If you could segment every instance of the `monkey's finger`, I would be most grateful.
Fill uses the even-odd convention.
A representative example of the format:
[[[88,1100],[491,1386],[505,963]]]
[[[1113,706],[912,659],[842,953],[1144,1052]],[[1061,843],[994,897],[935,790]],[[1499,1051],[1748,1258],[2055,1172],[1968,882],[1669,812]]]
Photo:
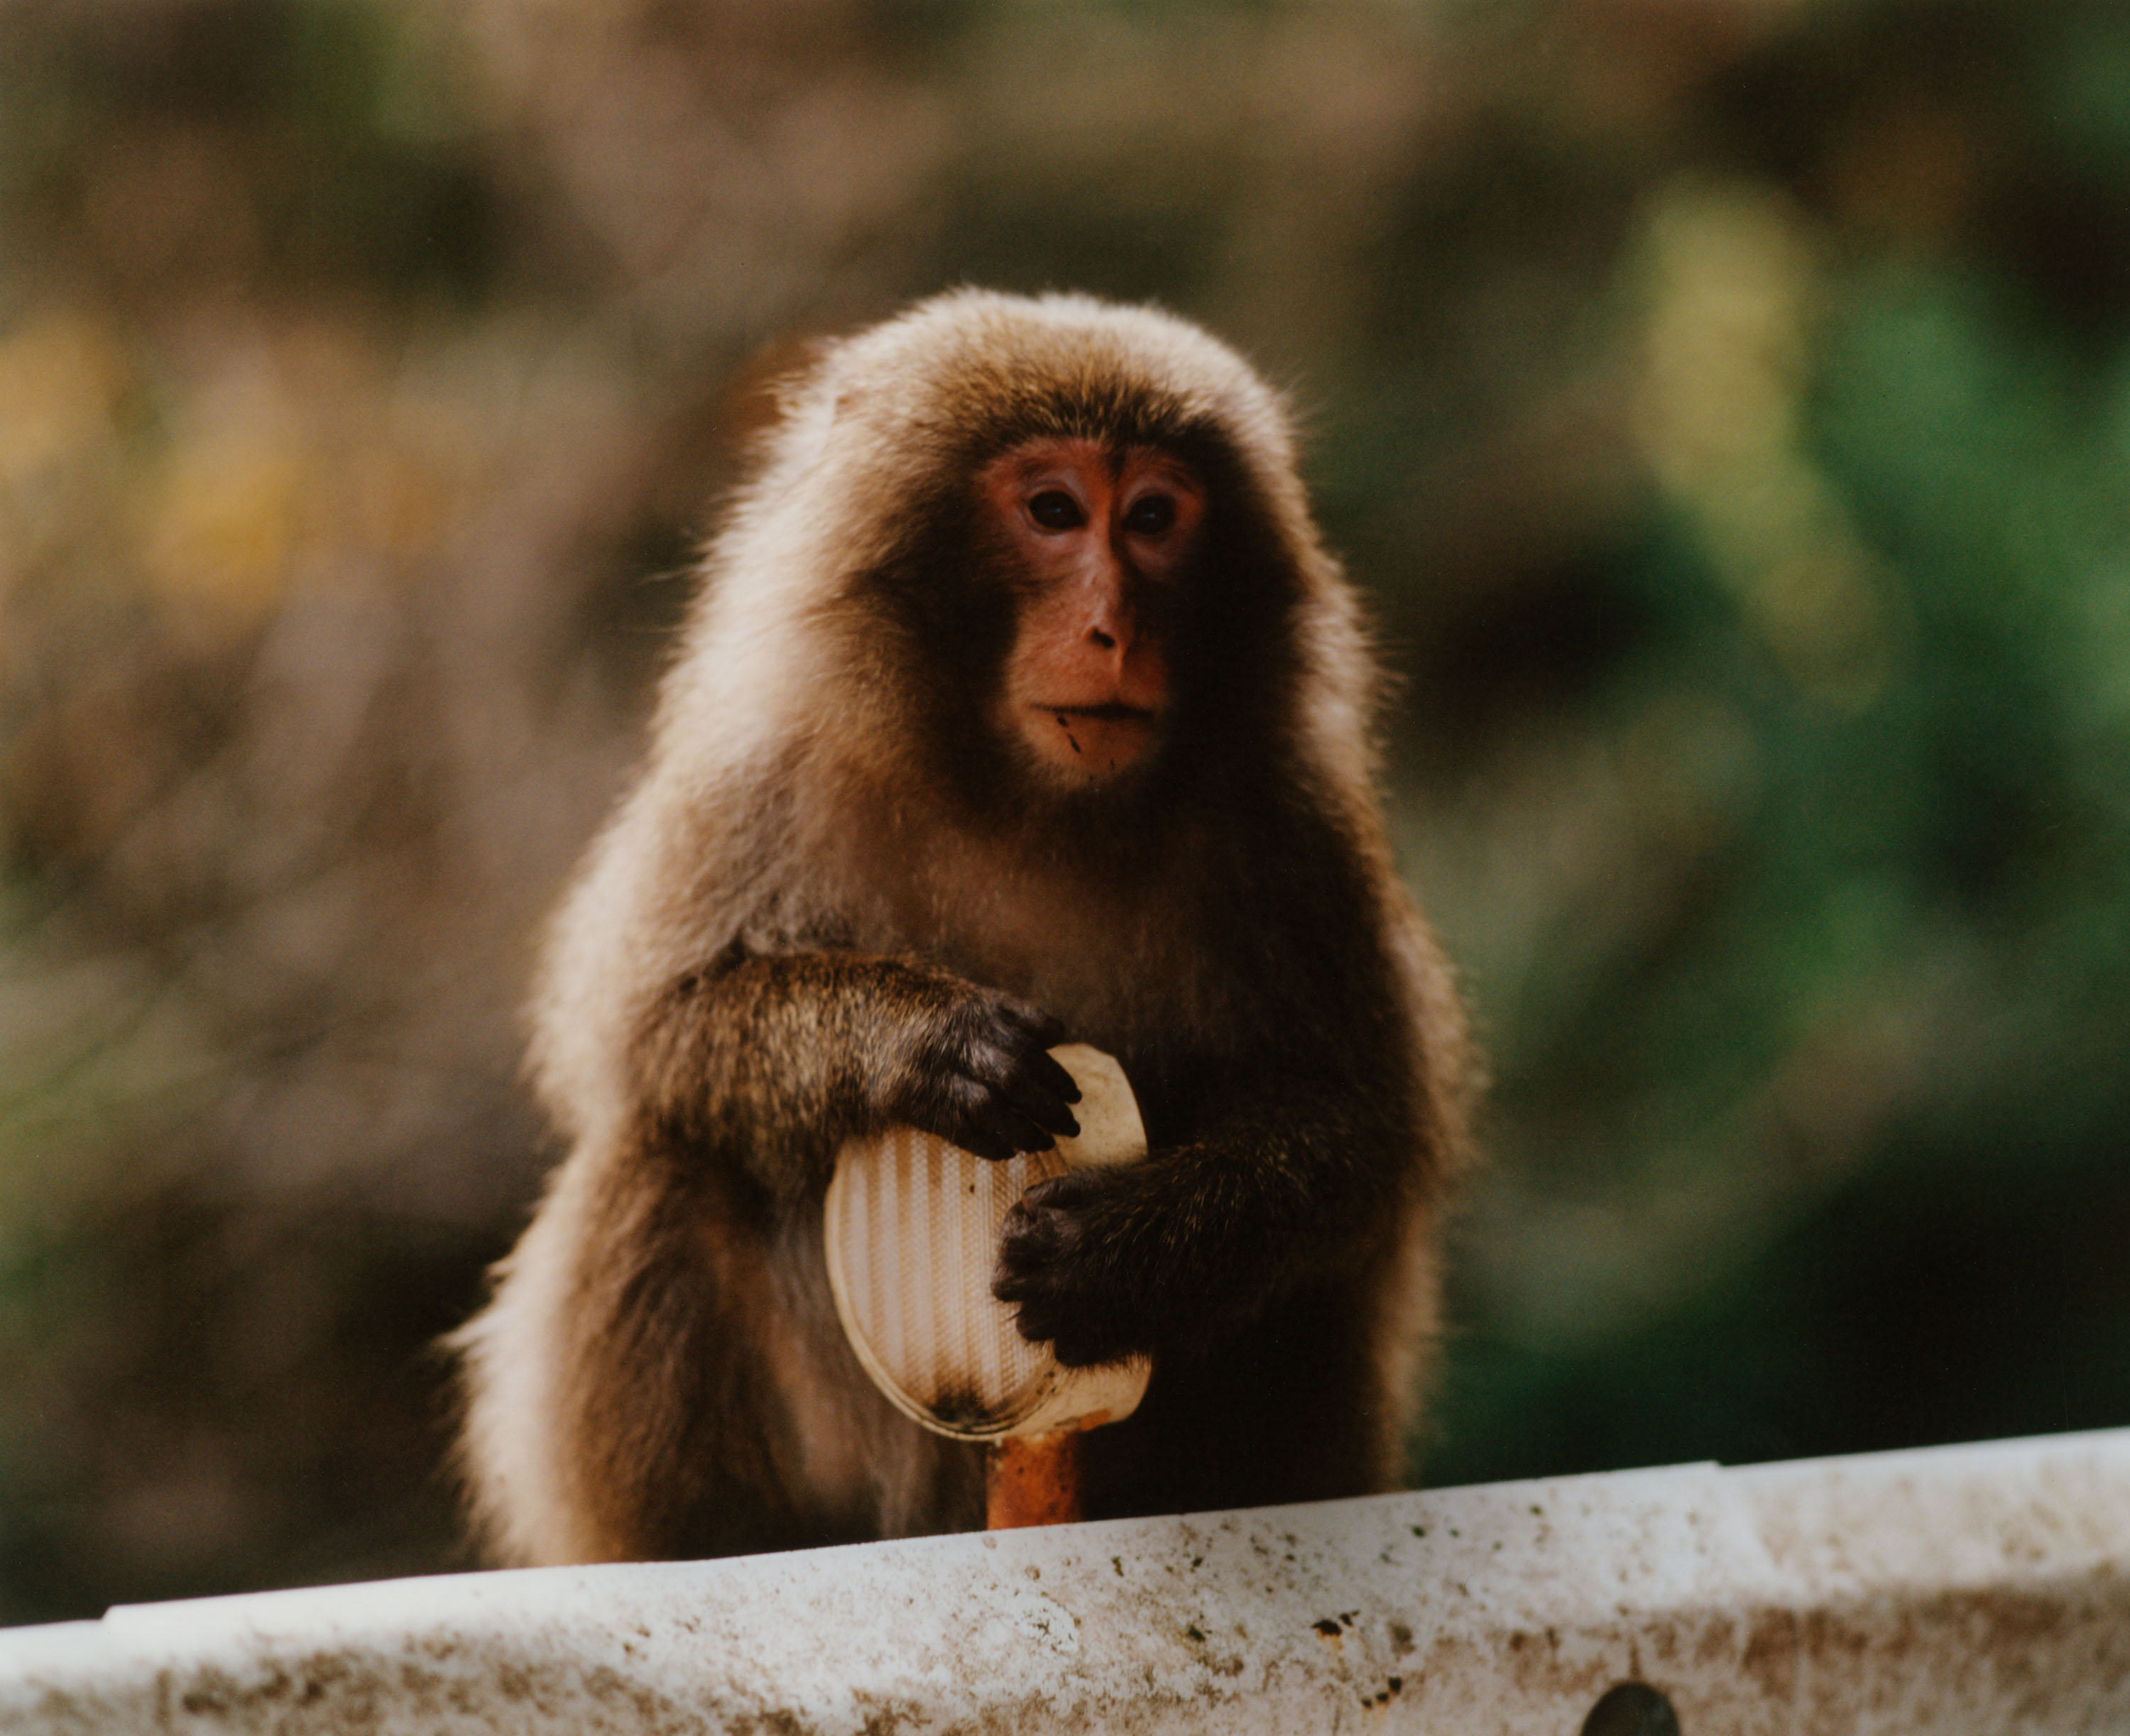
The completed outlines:
[[[1053,1342],[1064,1327],[1062,1316],[1058,1311],[1044,1309],[1031,1301],[1023,1303],[1015,1313],[1015,1327],[1024,1341],[1033,1343]]]
[[[1055,1134],[1077,1134],[1077,1125],[1066,1108],[1039,1090],[1029,1090],[1009,1059],[996,1050],[973,1053],[959,1063],[958,1077],[948,1088],[954,1100],[970,1117],[1004,1136],[1023,1141],[1017,1149],[1026,1150],[1048,1150],[1055,1144]]]
[[[1067,1104],[1077,1103],[1082,1100],[1082,1090],[1071,1073],[1046,1050],[1053,1045],[1046,1044],[1044,1049],[1029,1056],[1025,1064],[1027,1075]]]
[[[1056,1360],[1066,1366],[1080,1366],[1114,1359],[1120,1352],[1110,1347],[1107,1333],[1077,1320],[1075,1308],[1063,1297],[1030,1297],[1020,1301],[1015,1315],[1015,1329],[1026,1341],[1048,1344]]]
[[[1063,1211],[1046,1208],[1041,1202],[1061,1177],[1032,1186],[1005,1215],[1001,1227],[1001,1270],[1023,1277],[1072,1253],[1083,1237],[1079,1220]]]
[[[945,1118],[933,1131],[978,1156],[1001,1162],[1017,1153],[1053,1149],[1056,1138],[1031,1117],[1021,1113],[994,1088],[978,1079],[957,1075],[943,1083],[941,1092],[949,1107]]]
[[[964,1069],[995,1089],[1001,1092],[1053,1131],[1077,1134],[1078,1128],[1067,1114],[1065,1125],[1057,1120],[1064,1106],[1078,1102],[1082,1095],[1070,1073],[1040,1049],[1016,1050],[1000,1045],[973,1045]]]
[[[1029,1030],[1044,1031],[1062,1040],[1064,1031],[1063,1021],[1043,1007],[1017,996],[1001,992],[995,995],[993,1005],[999,1012]]]
[[[1032,1224],[1048,1224],[1061,1234],[1070,1231],[1077,1241],[1081,1222],[1079,1213],[1105,1193],[1115,1188],[1119,1173],[1099,1167],[1072,1170],[1031,1184],[1013,1209]]]
[[[995,1095],[977,1118],[984,1129],[1007,1142],[1014,1151],[1029,1152],[1053,1150],[1057,1141],[1053,1135],[1031,1117],[1018,1112],[1010,1103]]]
[[[1070,1108],[1047,1085],[1016,1076],[1010,1078],[999,1088],[1005,1101],[1026,1119],[1051,1134],[1062,1136],[1077,1136],[1082,1130]]]
[[[1010,996],[999,996],[991,1005],[999,1036],[1008,1046],[1022,1050],[1030,1049],[1047,1059],[1046,1051],[1065,1040],[1067,1034],[1063,1021],[1034,1004]]]
[[[1041,1236],[1035,1222],[1022,1203],[1010,1208],[1001,1225],[1000,1250],[991,1282],[991,1293],[997,1299],[1011,1304],[1028,1302],[1034,1293],[1035,1276],[1044,1255],[1039,1245]]]
[[[950,1143],[989,1161],[1004,1161],[1015,1155],[1014,1129],[996,1117],[995,1094],[981,1082],[951,1073],[934,1081],[929,1088],[903,1111],[906,1119]]]
[[[1039,1280],[1036,1275],[1013,1265],[1003,1252],[995,1270],[991,1287],[992,1294],[998,1301],[1020,1307],[1024,1336],[1038,1336],[1029,1329],[1039,1322],[1044,1306],[1040,1295]]]
[[[970,1123],[947,1131],[942,1131],[940,1136],[950,1143],[986,1161],[1003,1163],[1016,1155],[1011,1141]]]

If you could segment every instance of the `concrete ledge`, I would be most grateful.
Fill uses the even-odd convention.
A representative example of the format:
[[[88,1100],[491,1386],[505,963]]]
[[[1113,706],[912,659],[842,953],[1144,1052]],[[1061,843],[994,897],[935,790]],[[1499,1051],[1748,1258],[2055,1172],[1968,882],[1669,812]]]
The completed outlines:
[[[1729,1470],[1701,1466],[1435,1491],[1342,1503],[932,1539],[715,1562],[467,1575],[112,1609],[101,1622],[0,1631],[0,1729],[11,1732],[747,1732],[766,1736],[965,1731],[1574,1733],[1609,1686],[1639,1679],[1667,1695],[1686,1733],[2099,1732],[2130,1730],[2130,1429],[2022,1442]]]

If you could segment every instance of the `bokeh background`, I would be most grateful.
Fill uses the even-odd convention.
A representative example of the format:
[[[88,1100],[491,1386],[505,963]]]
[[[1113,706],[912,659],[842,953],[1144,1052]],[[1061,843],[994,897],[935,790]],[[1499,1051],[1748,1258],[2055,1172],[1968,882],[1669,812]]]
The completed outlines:
[[[958,281],[1156,298],[1224,332],[1295,395],[1321,509],[1403,675],[1388,764],[1402,861],[1461,963],[1495,1072],[1484,1174],[1460,1223],[1452,1340],[1415,1471],[1437,1483],[1715,1457],[1734,1461],[2130,1423],[2130,12],[2050,0],[1377,0],[1036,5],[1030,0],[0,0],[0,1620],[92,1614],[110,1602],[462,1566],[442,1459],[442,1370],[427,1346],[470,1309],[554,1155],[517,1078],[517,1008],[538,921],[631,762],[695,546],[776,377],[806,344]]]

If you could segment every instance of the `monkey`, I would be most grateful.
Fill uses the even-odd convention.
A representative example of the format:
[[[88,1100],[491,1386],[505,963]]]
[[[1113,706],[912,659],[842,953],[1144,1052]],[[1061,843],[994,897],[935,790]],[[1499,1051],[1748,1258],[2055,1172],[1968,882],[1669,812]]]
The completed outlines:
[[[1153,1377],[1135,1414],[1084,1437],[1088,1518],[1329,1499],[1397,1486],[1421,1368],[1438,1334],[1440,1226],[1466,1151],[1477,1066],[1448,964],[1394,871],[1376,787],[1382,677],[1354,590],[1314,525],[1284,400],[1233,350],[1177,315],[1063,293],[1029,299],[963,289],[827,347],[794,382],[715,538],[654,712],[647,756],[552,926],[533,1001],[531,1076],[568,1150],[481,1312],[455,1336],[463,1412],[458,1461],[490,1557],[513,1565],[706,1557],[970,1528],[983,1520],[981,1447],[924,1432],[872,1387],[838,1326],[825,1280],[821,1201],[844,1142],[906,1121],[993,1160],[1076,1131],[1073,1082],[1047,1051],[1076,1039],[1117,1056],[1139,1097],[1150,1150],[1135,1165],[1068,1173],[1030,1188],[1001,1230],[993,1292],[1067,1366],[1149,1352]]]

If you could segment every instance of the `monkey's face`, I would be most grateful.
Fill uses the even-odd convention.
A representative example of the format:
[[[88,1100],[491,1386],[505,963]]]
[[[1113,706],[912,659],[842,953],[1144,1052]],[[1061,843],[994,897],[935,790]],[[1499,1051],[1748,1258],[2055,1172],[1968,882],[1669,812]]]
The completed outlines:
[[[1041,774],[1067,788],[1107,782],[1142,759],[1159,738],[1172,697],[1165,624],[1173,612],[1169,596],[1191,567],[1201,535],[1206,502],[1203,485],[1181,460],[1146,446],[1114,447],[1090,438],[1044,438],[1020,446],[983,467],[979,493],[994,535],[1008,552],[1015,593],[1014,627],[992,720],[1004,736],[1024,746]]]

